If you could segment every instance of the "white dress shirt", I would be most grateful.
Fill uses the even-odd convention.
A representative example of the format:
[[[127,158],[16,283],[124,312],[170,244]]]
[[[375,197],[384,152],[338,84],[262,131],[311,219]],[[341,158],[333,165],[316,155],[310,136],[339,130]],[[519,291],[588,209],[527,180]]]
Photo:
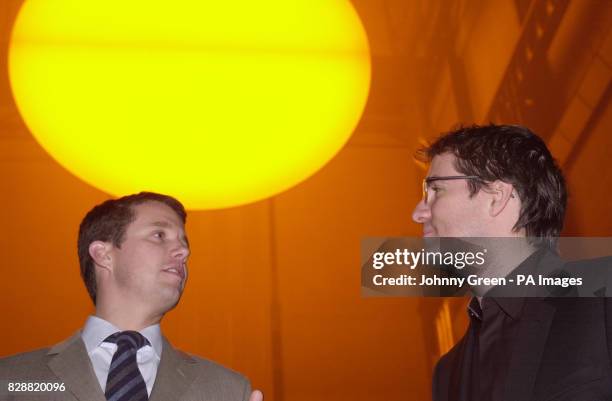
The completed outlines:
[[[117,345],[113,343],[103,342],[107,337],[121,330],[105,320],[95,316],[89,316],[82,331],[81,337],[84,342],[95,373],[103,392],[105,391],[106,383],[112,358],[117,349]],[[146,384],[148,395],[150,396],[154,383],[162,351],[162,342],[160,326],[157,324],[145,328],[139,332],[148,340],[151,345],[144,346],[138,350],[136,355],[138,367]]]

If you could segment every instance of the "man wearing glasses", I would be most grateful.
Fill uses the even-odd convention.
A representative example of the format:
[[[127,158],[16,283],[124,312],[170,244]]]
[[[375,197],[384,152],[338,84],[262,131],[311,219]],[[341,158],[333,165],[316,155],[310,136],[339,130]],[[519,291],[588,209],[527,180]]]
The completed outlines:
[[[484,296],[472,299],[468,308],[470,323],[466,334],[436,365],[433,380],[433,401],[455,401],[612,400],[612,307],[605,298],[500,298]],[[526,127],[503,125],[464,127],[444,135],[419,153],[431,165],[423,184],[423,198],[414,209],[413,220],[422,225],[424,237],[518,237],[533,245],[516,249],[504,260],[512,270],[549,263],[563,265],[553,251],[564,222],[567,194],[563,175],[543,141]]]

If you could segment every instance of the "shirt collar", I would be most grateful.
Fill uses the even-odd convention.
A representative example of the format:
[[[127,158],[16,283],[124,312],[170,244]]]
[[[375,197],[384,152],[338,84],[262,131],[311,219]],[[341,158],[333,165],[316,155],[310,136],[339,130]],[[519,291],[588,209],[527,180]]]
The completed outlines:
[[[493,302],[508,316],[514,320],[520,319],[525,301],[525,298],[521,297],[500,297],[490,296],[483,298],[483,301],[488,298],[488,302]],[[518,266],[513,270],[512,274],[522,273],[526,274],[535,272],[538,265],[542,263],[542,259],[546,258],[551,252],[546,250],[544,247],[540,249],[538,249],[529,256]],[[468,307],[468,314],[482,321],[482,310],[476,297],[473,297]],[[494,289],[490,293],[492,296],[495,292]],[[551,259],[556,262],[556,259]],[[548,261],[547,263],[553,263]]]
[[[555,265],[560,262],[553,256],[550,258],[553,253],[545,248],[538,249],[525,259],[511,274],[516,274],[520,273],[525,274],[530,274],[536,272],[539,265],[543,264],[548,265],[554,261]],[[497,303],[501,310],[508,316],[515,320],[520,319],[525,302],[525,298],[521,297],[514,297],[510,298],[504,297],[492,297],[490,299]]]
[[[499,298],[488,297],[482,298],[482,302],[487,303],[491,307],[493,302],[497,305],[501,311],[514,320],[520,319],[525,299],[523,298]],[[483,317],[483,311],[477,298],[473,296],[468,306],[468,315],[473,318],[482,321]]]
[[[94,350],[101,345],[104,339],[113,334],[121,330],[109,322],[97,316],[89,316],[82,331],[81,337],[86,347],[87,352],[91,355]],[[159,359],[161,357],[162,349],[162,339],[160,325],[156,324],[147,327],[139,331],[150,343]]]
[[[520,319],[525,299],[526,298],[491,298],[491,300],[497,303],[497,304],[503,312],[514,320]]]
[[[482,310],[479,302],[477,298],[478,297],[472,297],[472,298],[468,305],[467,310],[469,316],[476,319],[480,321],[482,320]]]

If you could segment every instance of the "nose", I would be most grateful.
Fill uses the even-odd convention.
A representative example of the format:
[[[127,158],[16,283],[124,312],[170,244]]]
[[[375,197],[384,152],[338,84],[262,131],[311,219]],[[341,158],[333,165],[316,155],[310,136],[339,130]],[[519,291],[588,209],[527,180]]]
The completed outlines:
[[[412,217],[413,221],[420,224],[424,224],[431,219],[431,210],[429,206],[425,203],[422,199],[416,206],[412,213]]]
[[[188,257],[190,253],[190,251],[189,246],[185,243],[181,241],[177,243],[177,245],[172,251],[172,257],[180,260],[185,261]]]

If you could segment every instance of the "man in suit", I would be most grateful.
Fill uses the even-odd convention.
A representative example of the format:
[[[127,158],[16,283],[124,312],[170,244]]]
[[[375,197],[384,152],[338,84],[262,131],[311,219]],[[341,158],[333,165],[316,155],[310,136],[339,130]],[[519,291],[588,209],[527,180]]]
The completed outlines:
[[[606,298],[495,297],[495,290],[472,299],[467,310],[470,322],[466,335],[436,364],[433,380],[433,401],[526,401],[530,400],[569,401],[612,400],[612,377],[611,354],[612,308]],[[543,141],[529,130],[521,126],[491,125],[460,128],[442,136],[420,153],[431,164],[423,186],[424,196],[413,212],[413,221],[423,225],[424,237],[512,237],[525,245],[513,249],[504,259],[505,273],[547,271],[579,271],[592,263],[582,262],[578,270],[560,260],[554,251],[555,243],[563,225],[567,194],[563,175]]]
[[[93,208],[82,221],[79,232],[78,249],[82,277],[96,308],[96,314],[88,318],[82,330],[61,343],[49,348],[0,359],[0,400],[141,401],[198,400],[217,401],[262,401],[262,394],[258,391],[251,393],[249,381],[243,376],[213,362],[186,354],[174,348],[161,333],[159,324],[165,313],[177,305],[187,279],[187,261],[190,251],[184,228],[186,215],[183,205],[173,197],[147,192],[109,200]]]

